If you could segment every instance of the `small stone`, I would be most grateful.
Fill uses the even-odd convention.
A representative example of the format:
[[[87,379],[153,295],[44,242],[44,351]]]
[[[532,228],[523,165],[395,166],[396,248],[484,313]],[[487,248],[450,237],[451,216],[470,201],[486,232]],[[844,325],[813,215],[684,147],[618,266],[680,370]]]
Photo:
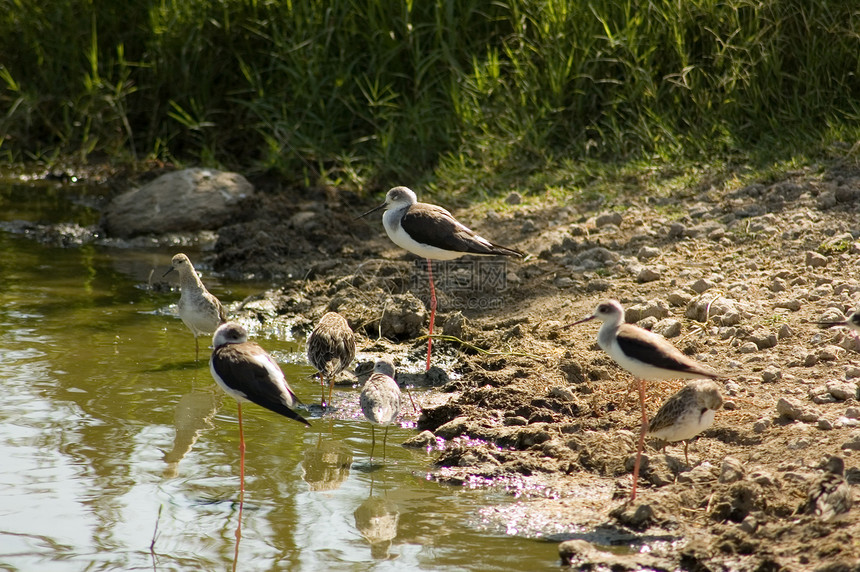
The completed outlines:
[[[748,336],[748,340],[754,343],[759,350],[771,348],[776,346],[778,342],[777,336],[772,332],[762,329],[757,329]]]
[[[745,342],[738,348],[738,352],[742,354],[748,354],[757,352],[759,348],[754,342]]]
[[[805,254],[805,265],[815,268],[823,267],[827,265],[827,257],[813,251],[807,251]]]
[[[503,425],[508,426],[523,426],[528,425],[528,421],[526,418],[519,416],[515,416],[511,417],[505,417],[503,421]]]
[[[660,249],[655,247],[649,246],[642,246],[637,253],[637,257],[641,260],[646,260],[658,257],[661,253]]]
[[[723,459],[720,472],[719,481],[723,483],[730,483],[738,481],[743,478],[745,473],[743,463],[735,457],[728,456]]]
[[[730,399],[726,399],[723,403],[723,409],[724,409],[728,411],[732,411],[737,410],[738,407],[736,402],[735,401]]]
[[[530,234],[536,232],[538,228],[534,221],[530,219],[526,219],[523,223],[520,228],[520,232],[523,234]]]
[[[725,386],[726,392],[730,395],[737,395],[738,391],[740,390],[740,386],[737,382],[733,381],[726,381]]]
[[[794,336],[794,332],[788,324],[782,324],[777,334],[778,340],[783,340]]]
[[[779,278],[774,278],[770,285],[770,290],[774,292],[783,292],[787,290],[787,284],[783,279]]]
[[[797,311],[801,309],[802,305],[801,300],[794,298],[793,299],[783,300],[775,302],[773,307],[776,309],[781,309],[779,308],[787,309],[791,311]]]
[[[846,409],[845,416],[850,419],[860,419],[860,407],[855,406],[851,406]]]
[[[550,389],[548,396],[561,399],[564,401],[574,401],[576,398],[575,394],[571,388],[567,387],[558,387],[558,386]]]
[[[780,381],[782,378],[782,371],[774,365],[770,365],[762,371],[761,377],[764,383],[774,383]]]
[[[466,320],[462,312],[456,311],[447,317],[442,327],[442,333],[447,336],[451,336],[460,339],[464,339],[464,328],[466,324]]]
[[[812,353],[805,355],[802,361],[802,365],[806,367],[811,367],[818,363],[819,359],[817,355]]]
[[[637,282],[641,283],[645,283],[650,282],[657,280],[661,277],[661,273],[656,269],[649,267],[642,267],[637,274],[636,278]]]
[[[665,338],[671,338],[676,337],[681,334],[681,323],[679,320],[672,318],[665,318],[655,323],[651,329],[655,333],[659,334]]]
[[[829,420],[822,418],[820,420],[819,418],[817,425],[818,429],[823,430],[829,430],[833,429],[833,424]]]
[[[857,384],[849,381],[832,380],[825,383],[828,392],[836,399],[842,401],[854,398],[857,398]]]
[[[716,284],[713,282],[702,278],[690,285],[690,288],[698,294],[701,294],[706,291],[714,287]]]
[[[855,431],[848,440],[841,445],[841,449],[854,450],[860,450],[860,431]]]
[[[513,191],[506,197],[505,202],[510,205],[517,205],[521,204],[523,199],[522,195],[519,192]]]
[[[586,285],[586,290],[590,292],[603,292],[609,290],[611,287],[611,282],[605,279],[598,278],[589,281]]]
[[[598,228],[605,226],[610,225],[620,226],[623,220],[621,213],[615,212],[607,212],[601,214],[596,217],[595,222],[595,226]]]
[[[758,419],[753,425],[753,432],[757,434],[761,434],[771,427],[772,423],[770,419]]]
[[[569,288],[575,285],[575,281],[570,277],[566,276],[562,276],[555,279],[554,284],[558,288]]]
[[[829,345],[819,350],[818,355],[818,359],[821,361],[835,361],[838,357],[838,352],[843,349],[836,346]]]
[[[846,379],[851,379],[860,377],[860,367],[850,365],[846,367]]]
[[[676,221],[671,223],[668,230],[667,234],[669,238],[678,238],[684,235],[687,229],[685,225],[681,223]]]
[[[644,318],[638,322],[638,326],[642,328],[647,330],[651,330],[657,322],[656,318],[652,316],[649,316]]]
[[[795,400],[783,397],[778,400],[776,408],[778,414],[789,419],[798,420],[803,412],[803,408],[801,404]]]
[[[677,307],[686,306],[692,299],[691,295],[681,290],[676,290],[667,295],[667,300],[671,306]]]
[[[437,438],[431,431],[426,430],[409,438],[402,444],[404,447],[421,448],[427,448],[435,446],[437,443]]]

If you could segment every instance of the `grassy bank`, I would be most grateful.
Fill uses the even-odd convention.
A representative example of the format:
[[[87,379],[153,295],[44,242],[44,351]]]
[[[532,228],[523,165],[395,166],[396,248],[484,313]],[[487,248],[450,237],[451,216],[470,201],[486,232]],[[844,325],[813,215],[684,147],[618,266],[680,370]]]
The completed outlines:
[[[392,181],[426,181],[453,192],[468,187],[491,193],[514,185],[538,190],[573,172],[587,179],[599,164],[757,161],[816,156],[840,141],[852,145],[860,133],[860,8],[841,0],[682,0],[659,2],[532,0],[403,2],[342,0],[298,2],[267,0],[138,0],[122,3],[99,0],[40,2],[0,0],[0,141],[0,156],[10,161],[49,161],[72,154],[83,160],[123,161],[147,158],[274,171],[297,183],[329,182],[363,188],[390,185]]]

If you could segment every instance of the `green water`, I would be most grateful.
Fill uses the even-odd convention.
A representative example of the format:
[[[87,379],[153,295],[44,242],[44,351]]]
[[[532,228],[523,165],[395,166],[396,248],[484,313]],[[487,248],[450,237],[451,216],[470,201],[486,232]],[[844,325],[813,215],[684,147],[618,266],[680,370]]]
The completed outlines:
[[[0,231],[0,528],[0,569],[29,571],[112,570],[227,570],[233,567],[238,519],[238,432],[235,401],[222,395],[211,380],[205,358],[195,363],[193,336],[170,311],[179,293],[155,293],[146,287],[151,274],[165,271],[176,248],[145,251],[91,246],[63,248],[46,247],[19,235]],[[358,388],[336,388],[337,415],[313,420],[309,429],[248,403],[243,409],[247,445],[246,490],[237,563],[238,570],[532,570],[557,568],[556,544],[504,534],[504,526],[482,524],[481,508],[518,502],[505,494],[444,486],[427,479],[433,455],[398,446],[414,432],[414,413],[389,432],[386,463],[369,463],[370,429],[357,408]],[[0,219],[94,222],[98,213],[66,203],[62,192],[46,198],[41,188],[0,188]],[[299,342],[265,337],[256,339],[281,362],[294,390],[309,404],[319,395]],[[204,281],[225,302],[234,301],[272,285],[227,283],[204,273]]]

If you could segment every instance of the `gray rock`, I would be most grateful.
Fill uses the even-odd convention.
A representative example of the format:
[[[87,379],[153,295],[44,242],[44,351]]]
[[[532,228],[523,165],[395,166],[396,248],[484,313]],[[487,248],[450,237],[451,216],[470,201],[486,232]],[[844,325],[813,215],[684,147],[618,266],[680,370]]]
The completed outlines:
[[[759,348],[754,342],[745,342],[738,348],[738,352],[742,354],[749,354],[757,352]]]
[[[165,174],[138,189],[132,190],[114,198],[105,210],[101,223],[108,235],[124,238],[145,234],[160,234],[170,232],[209,230],[216,229],[228,222],[235,211],[236,204],[242,199],[253,194],[253,186],[240,174],[208,169],[192,168]]]
[[[380,334],[389,339],[417,338],[422,332],[426,317],[425,305],[411,293],[406,294],[396,294],[388,297],[382,311],[382,315],[380,319]]]
[[[434,447],[437,443],[437,439],[431,431],[426,430],[409,438],[402,444],[404,447],[419,448],[425,448]]]
[[[638,272],[636,276],[637,283],[645,283],[654,281],[660,279],[662,275],[658,269],[651,267],[642,267]]]
[[[753,425],[753,432],[757,434],[763,433],[772,426],[772,421],[769,419],[763,418],[756,421]]]
[[[805,254],[805,264],[810,267],[817,268],[826,266],[828,261],[827,257],[813,251],[807,251]]]
[[[506,197],[505,202],[510,205],[517,205],[521,204],[523,199],[522,195],[519,192],[513,191]]]
[[[855,431],[846,442],[841,445],[841,449],[854,450],[860,450],[860,431]]]
[[[762,329],[758,329],[750,334],[747,339],[755,344],[759,350],[771,348],[776,346],[778,342],[777,336],[772,332]]]
[[[586,290],[590,292],[603,292],[609,290],[611,287],[611,282],[605,279],[598,278],[589,281],[586,285]]]
[[[741,480],[744,476],[745,472],[743,464],[741,461],[734,457],[729,456],[724,458],[721,467],[719,479],[719,482],[724,483],[732,483]]]
[[[667,295],[667,300],[669,304],[676,307],[685,306],[691,301],[693,296],[682,290],[676,290]]]
[[[774,278],[770,286],[770,290],[776,293],[786,291],[788,287],[786,283],[783,279],[779,278]]]
[[[689,286],[691,289],[698,294],[701,294],[706,291],[716,286],[715,282],[701,278]]]
[[[598,228],[605,226],[610,225],[620,226],[623,220],[621,213],[615,212],[605,212],[607,213],[602,213],[596,217],[595,222],[595,226]]]
[[[825,385],[829,393],[836,399],[842,401],[859,397],[858,396],[858,388],[856,383],[848,381],[835,380],[827,381]]]
[[[456,338],[465,340],[464,335],[464,328],[466,324],[466,319],[461,311],[456,311],[447,317],[442,328],[442,333],[447,336],[451,336]]]
[[[661,253],[660,249],[655,247],[645,245],[641,247],[637,253],[637,257],[641,260],[646,260],[654,258],[660,255]]]
[[[773,365],[768,365],[762,372],[761,376],[764,383],[774,383],[782,379],[782,371],[777,367]]]
[[[667,234],[669,238],[677,238],[681,237],[685,234],[687,229],[685,225],[677,221],[670,224]]]
[[[657,321],[650,330],[666,338],[672,338],[680,335],[682,329],[680,320],[672,318],[668,318]]]

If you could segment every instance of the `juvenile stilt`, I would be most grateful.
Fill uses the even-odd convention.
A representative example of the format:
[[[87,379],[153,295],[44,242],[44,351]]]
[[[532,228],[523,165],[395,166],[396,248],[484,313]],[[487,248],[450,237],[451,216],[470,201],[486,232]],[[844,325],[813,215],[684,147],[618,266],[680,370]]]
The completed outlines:
[[[180,299],[178,303],[178,313],[184,324],[192,331],[195,341],[195,361],[199,359],[199,345],[198,336],[213,333],[220,325],[226,321],[226,313],[220,301],[206,289],[196,272],[190,260],[185,254],[179,253],[172,258],[171,267],[163,276],[164,277],[174,271],[178,272],[180,279]]]
[[[375,425],[385,426],[383,441],[383,461],[385,457],[385,448],[388,426],[394,422],[400,413],[401,401],[401,394],[398,384],[394,379],[395,371],[392,361],[386,359],[380,359],[375,363],[373,372],[366,382],[360,395],[360,404],[362,412],[371,424],[372,438],[370,457],[372,461],[375,444]]]

